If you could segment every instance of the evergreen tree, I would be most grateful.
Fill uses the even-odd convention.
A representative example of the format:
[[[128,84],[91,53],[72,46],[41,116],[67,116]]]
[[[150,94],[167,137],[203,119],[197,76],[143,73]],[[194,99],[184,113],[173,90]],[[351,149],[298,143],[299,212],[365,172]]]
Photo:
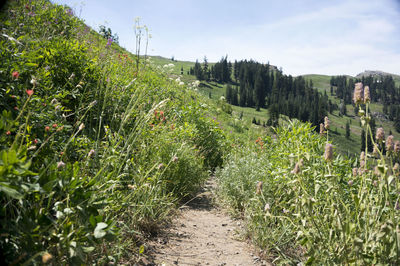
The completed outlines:
[[[350,132],[351,134],[350,129],[350,125],[349,121],[347,121],[346,126],[346,138],[349,139],[350,137]]]

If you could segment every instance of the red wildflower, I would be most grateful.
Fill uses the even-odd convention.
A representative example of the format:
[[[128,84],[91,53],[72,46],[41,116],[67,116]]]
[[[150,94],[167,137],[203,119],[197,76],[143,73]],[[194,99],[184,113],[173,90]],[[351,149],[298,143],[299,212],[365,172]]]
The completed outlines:
[[[57,124],[53,124],[52,127],[55,128],[57,127]]]
[[[33,95],[34,91],[32,90],[26,90],[26,92],[28,95],[29,96]]]
[[[18,79],[19,75],[20,75],[18,71],[14,71],[13,73],[12,71],[12,76],[14,79]]]
[[[11,95],[11,98],[15,99],[16,97],[16,95]]]
[[[160,116],[164,117],[162,116],[164,116],[164,112],[162,111],[160,111]]]
[[[48,127],[47,125],[45,128],[45,131],[49,131],[50,129],[49,125]]]
[[[19,109],[16,105],[14,108],[14,110],[18,110]]]
[[[12,132],[8,131],[7,130],[6,135],[11,135],[11,133]]]
[[[37,141],[39,140],[35,139],[32,141],[36,144],[39,142]]]

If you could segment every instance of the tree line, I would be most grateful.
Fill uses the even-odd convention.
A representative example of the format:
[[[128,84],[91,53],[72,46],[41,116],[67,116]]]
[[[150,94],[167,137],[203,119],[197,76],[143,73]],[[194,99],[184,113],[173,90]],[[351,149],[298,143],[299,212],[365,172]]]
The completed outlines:
[[[331,89],[331,94],[342,100],[346,104],[352,104],[352,96],[354,89],[354,84],[357,82],[361,82],[365,85],[369,86],[370,90],[371,102],[376,103],[381,103],[383,106],[383,112],[389,120],[394,121],[394,124],[397,131],[400,132],[400,87],[396,88],[394,78],[389,75],[375,77],[371,75],[357,79],[349,78],[346,76],[333,76],[330,81]],[[356,107],[355,112],[358,110]]]
[[[236,61],[232,64],[225,55],[219,62],[210,67],[205,57],[204,63],[200,64],[197,60],[193,68],[189,69],[189,74],[194,75],[200,80],[213,80],[219,82],[227,83],[225,95],[226,101],[231,104],[243,107],[252,107],[258,109],[267,107],[270,113],[269,125],[276,125],[280,114],[286,115],[290,118],[296,118],[302,121],[309,121],[314,125],[319,125],[328,112],[333,110],[335,107],[328,99],[327,95],[321,95],[313,86],[312,81],[307,82],[302,76],[294,77],[282,73],[282,70],[277,70],[268,64],[264,64],[251,60]]]

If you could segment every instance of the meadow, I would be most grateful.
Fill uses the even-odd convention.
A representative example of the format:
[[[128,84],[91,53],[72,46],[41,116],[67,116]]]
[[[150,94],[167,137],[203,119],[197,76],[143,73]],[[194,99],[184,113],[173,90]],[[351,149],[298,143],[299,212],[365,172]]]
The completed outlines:
[[[382,108],[363,99],[367,109],[351,117],[340,117],[334,113],[325,124],[325,132],[319,135],[310,124],[279,117],[279,127],[262,126],[269,118],[269,110],[231,106],[224,100],[225,84],[198,81],[186,72],[194,64],[159,57],[137,56],[102,36],[86,25],[66,6],[55,5],[45,0],[9,1],[1,14],[0,91],[0,247],[6,264],[30,265],[133,264],[146,256],[148,239],[173,218],[177,207],[195,194],[212,173],[218,182],[217,194],[220,204],[245,223],[245,233],[273,264],[398,264],[400,260],[399,205],[399,178],[400,142],[387,135],[391,125],[382,123],[384,129],[372,133],[369,123],[371,111]],[[359,141],[362,127],[376,148],[374,153],[360,151]],[[351,139],[344,139],[344,121],[353,118]],[[324,76],[312,76],[315,86],[323,90],[328,79]],[[137,38],[146,40],[145,28],[138,24]]]

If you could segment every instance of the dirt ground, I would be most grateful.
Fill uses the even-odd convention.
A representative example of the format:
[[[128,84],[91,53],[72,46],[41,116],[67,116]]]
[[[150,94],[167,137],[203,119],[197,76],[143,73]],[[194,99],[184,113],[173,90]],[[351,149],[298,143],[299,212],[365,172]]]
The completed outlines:
[[[232,220],[229,215],[213,203],[213,191],[215,184],[211,179],[195,198],[180,208],[179,213],[170,227],[161,232],[150,244],[151,250],[146,259],[142,260],[144,265],[270,265],[258,258],[254,249],[244,241],[239,241],[241,228],[240,229],[241,222]]]

